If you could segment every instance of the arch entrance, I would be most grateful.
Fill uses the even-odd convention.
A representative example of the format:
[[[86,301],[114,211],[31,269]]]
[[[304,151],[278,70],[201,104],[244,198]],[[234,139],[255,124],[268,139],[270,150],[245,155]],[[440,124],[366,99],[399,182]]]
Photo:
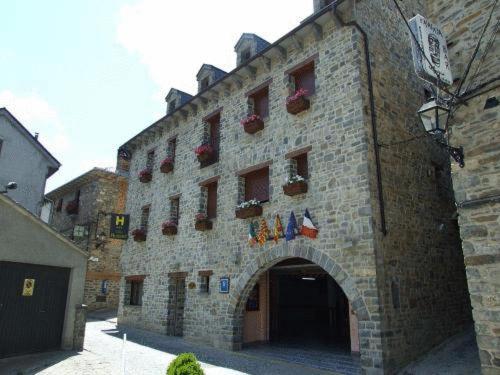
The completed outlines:
[[[330,348],[345,351],[359,351],[356,316],[349,312],[350,305],[347,297],[335,280],[322,268],[316,264],[306,259],[294,257],[283,260],[274,265],[260,275],[252,288],[246,301],[243,316],[243,345],[266,342],[283,346],[315,348],[325,349]]]

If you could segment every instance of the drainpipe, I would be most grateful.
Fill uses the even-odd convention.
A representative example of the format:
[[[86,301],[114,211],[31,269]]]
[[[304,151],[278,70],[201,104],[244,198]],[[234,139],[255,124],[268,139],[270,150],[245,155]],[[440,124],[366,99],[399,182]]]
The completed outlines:
[[[384,236],[387,234],[384,199],[381,173],[380,150],[380,146],[378,142],[378,137],[373,89],[373,83],[369,50],[369,43],[367,34],[356,21],[345,22],[337,12],[337,6],[344,2],[346,0],[338,0],[331,4],[334,16],[342,26],[351,26],[356,28],[361,34],[363,38],[364,51],[366,68],[367,68],[369,97],[371,121],[373,145],[374,145],[374,151],[376,170],[378,200],[379,204],[381,225],[380,230]]]

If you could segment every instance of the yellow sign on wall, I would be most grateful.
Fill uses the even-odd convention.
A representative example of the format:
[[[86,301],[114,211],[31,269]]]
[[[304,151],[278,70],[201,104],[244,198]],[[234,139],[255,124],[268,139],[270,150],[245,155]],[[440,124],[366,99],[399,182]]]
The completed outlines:
[[[32,296],[34,291],[35,279],[26,279],[24,280],[23,291],[22,296]]]

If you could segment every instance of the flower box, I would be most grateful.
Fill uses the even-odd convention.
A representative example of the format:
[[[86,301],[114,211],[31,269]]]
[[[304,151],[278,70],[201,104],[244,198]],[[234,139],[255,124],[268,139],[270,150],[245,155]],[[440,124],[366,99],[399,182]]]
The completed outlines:
[[[253,206],[242,208],[237,208],[235,212],[236,218],[243,219],[244,219],[252,217],[261,216],[263,212],[262,206],[258,205],[259,206]]]
[[[244,131],[248,133],[249,134],[253,134],[263,129],[264,127],[264,123],[260,116],[254,114],[245,119],[242,120],[241,123],[244,128]]]
[[[297,181],[299,182],[295,182],[283,185],[283,191],[285,195],[292,196],[305,193],[308,191],[308,187],[307,182],[303,181]]]
[[[163,173],[167,173],[171,172],[174,168],[174,163],[172,158],[168,157],[169,158],[164,159],[160,165],[160,171]]]
[[[67,214],[70,215],[77,215],[79,210],[79,205],[77,201],[75,200],[71,200],[73,201],[68,202],[65,209]]]
[[[200,231],[204,231],[213,229],[212,228],[212,222],[208,219],[204,219],[200,220],[196,220],[195,223],[195,230]]]
[[[146,241],[146,231],[142,229],[135,229],[131,233],[135,242],[142,242]]]
[[[199,162],[203,162],[208,160],[212,157],[213,153],[213,149],[211,145],[207,144],[204,144],[199,146],[194,150],[196,155]]]
[[[307,90],[301,88],[301,89],[297,90],[293,95],[289,96],[286,100],[286,105],[287,111],[291,114],[297,114],[301,112],[310,108],[310,102],[307,98],[307,94],[308,94]]]
[[[143,183],[147,183],[151,181],[152,179],[152,174],[151,170],[147,169],[143,169],[139,174],[139,181]]]
[[[177,233],[177,224],[175,221],[171,220],[168,221],[163,223],[162,226],[162,234],[165,235],[176,235]]]

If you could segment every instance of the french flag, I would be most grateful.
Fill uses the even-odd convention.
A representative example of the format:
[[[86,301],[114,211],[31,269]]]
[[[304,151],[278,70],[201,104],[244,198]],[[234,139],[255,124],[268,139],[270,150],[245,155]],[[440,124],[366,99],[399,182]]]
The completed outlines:
[[[310,238],[314,239],[316,238],[318,233],[318,229],[313,225],[308,209],[306,209],[304,216],[303,223],[301,227],[300,232],[301,234]]]

